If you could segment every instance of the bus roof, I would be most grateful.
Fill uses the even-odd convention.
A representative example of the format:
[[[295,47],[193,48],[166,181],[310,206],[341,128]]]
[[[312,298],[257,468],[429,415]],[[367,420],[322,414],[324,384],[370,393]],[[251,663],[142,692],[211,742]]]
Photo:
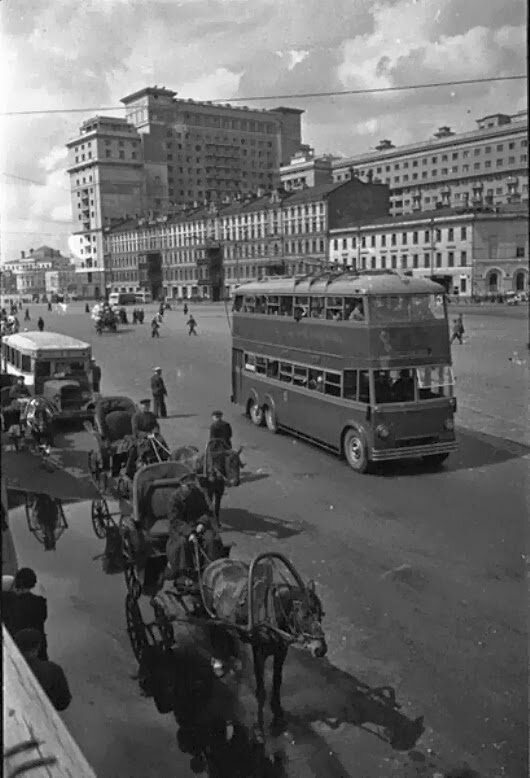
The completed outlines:
[[[3,338],[3,342],[13,348],[17,348],[33,350],[85,350],[91,348],[90,344],[62,334],[51,332],[31,331],[10,335]]]
[[[264,278],[260,280],[243,283],[236,289],[235,294],[262,295],[302,295],[315,294],[335,296],[346,296],[358,294],[375,295],[416,294],[421,293],[442,294],[446,291],[441,285],[425,278],[416,278],[395,273],[345,273],[343,274],[326,274],[318,276]]]

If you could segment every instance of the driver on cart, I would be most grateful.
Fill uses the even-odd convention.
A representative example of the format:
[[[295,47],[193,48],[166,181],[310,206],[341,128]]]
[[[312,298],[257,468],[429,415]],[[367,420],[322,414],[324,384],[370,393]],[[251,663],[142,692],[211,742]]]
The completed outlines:
[[[18,376],[15,384],[11,388],[9,392],[9,399],[13,401],[31,397],[30,392],[28,388],[25,384],[25,380],[24,376]]]
[[[167,565],[166,572],[166,579],[175,581],[184,586],[192,586],[197,573],[192,543],[192,538],[200,538],[202,550],[210,562],[225,556],[222,540],[211,519],[211,509],[201,488],[195,485],[182,484],[172,497],[169,507],[169,534],[166,546]]]
[[[135,440],[132,444],[129,450],[126,468],[126,475],[132,480],[136,471],[137,463],[138,458],[146,451],[146,446],[150,445],[146,437],[154,434],[159,436],[160,430],[157,418],[150,410],[150,399],[144,399],[139,402],[140,408],[133,416],[131,420],[132,435]]]

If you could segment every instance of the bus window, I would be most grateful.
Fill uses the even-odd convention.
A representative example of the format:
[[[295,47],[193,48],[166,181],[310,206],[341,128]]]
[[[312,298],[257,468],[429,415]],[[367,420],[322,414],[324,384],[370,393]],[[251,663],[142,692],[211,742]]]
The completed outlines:
[[[238,312],[242,310],[243,304],[243,298],[241,295],[237,295],[234,299],[233,306],[232,310]]]
[[[21,368],[22,372],[27,373],[31,373],[31,357],[26,355],[21,355]]]
[[[285,316],[293,316],[293,296],[281,296],[280,299],[280,315]]]
[[[323,371],[313,370],[309,370],[308,379],[308,388],[312,390],[323,391],[324,387],[324,375]]]
[[[263,357],[255,356],[255,372],[262,375],[266,374],[267,366],[267,360]]]
[[[374,374],[375,403],[389,403],[393,401],[392,394],[392,379],[391,374],[396,371],[383,370],[377,370]]]
[[[325,318],[325,297],[312,297],[310,300],[310,316],[313,318]]]
[[[331,297],[326,298],[326,318],[336,320],[342,320],[344,316],[343,305],[344,301],[342,297]]]
[[[325,378],[324,389],[325,393],[334,396],[340,397],[341,393],[341,377],[340,373],[335,373],[325,372]]]
[[[351,321],[365,321],[364,300],[362,297],[350,297],[345,299],[345,309],[344,318]]]
[[[49,377],[51,374],[51,362],[47,360],[36,360],[35,367],[35,377]]]
[[[370,404],[370,391],[369,374],[367,370],[359,370],[358,385],[358,397],[359,401],[366,404]]]
[[[267,299],[266,311],[268,315],[279,315],[279,296],[268,296]]]
[[[416,368],[416,373],[418,381],[419,395],[420,400],[452,396],[454,380],[452,370],[449,366],[425,366]]]
[[[306,387],[308,382],[308,370],[304,367],[294,366],[293,383],[297,386],[301,386]]]
[[[250,313],[254,313],[255,311],[256,303],[256,299],[254,296],[250,296],[246,295],[244,299],[244,312]]]
[[[244,359],[244,367],[247,371],[256,372],[256,359],[255,355],[246,353]]]
[[[279,377],[280,381],[290,383],[292,382],[292,375],[293,369],[291,364],[287,363],[281,362],[279,368]]]
[[[402,369],[398,371],[392,371],[393,375],[397,372],[397,376],[393,376],[392,390],[393,402],[413,402],[415,399],[415,385],[413,373],[410,369]]]
[[[371,299],[371,317],[373,323],[385,322],[386,323],[394,323],[410,321],[410,296],[400,295],[386,295],[384,296],[378,296]]]
[[[279,362],[276,360],[267,359],[267,376],[271,378],[278,378],[279,370]]]
[[[254,312],[257,313],[263,314],[267,313],[267,302],[265,296],[257,296],[255,303],[255,308]]]
[[[351,400],[357,400],[357,370],[345,370],[343,376],[343,398]]]

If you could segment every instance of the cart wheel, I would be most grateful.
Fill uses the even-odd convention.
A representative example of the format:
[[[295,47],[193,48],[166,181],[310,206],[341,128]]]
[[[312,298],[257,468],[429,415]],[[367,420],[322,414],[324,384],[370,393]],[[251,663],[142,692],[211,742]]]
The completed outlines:
[[[173,628],[171,624],[160,605],[153,601],[151,601],[155,614],[156,620],[156,624],[162,640],[163,647],[167,650],[171,649],[175,642]]]
[[[127,631],[135,658],[140,662],[144,651],[148,644],[147,632],[137,600],[127,593],[125,605]]]
[[[98,538],[103,539],[107,536],[107,527],[112,524],[112,520],[107,502],[103,497],[92,501],[91,512],[92,525],[95,533]]]

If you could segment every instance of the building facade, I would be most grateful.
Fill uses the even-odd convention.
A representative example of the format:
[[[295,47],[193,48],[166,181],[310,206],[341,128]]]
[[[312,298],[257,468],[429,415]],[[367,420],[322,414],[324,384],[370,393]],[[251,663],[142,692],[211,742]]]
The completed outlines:
[[[3,272],[9,272],[15,278],[16,294],[44,294],[46,290],[46,273],[55,270],[72,269],[71,260],[61,255],[60,251],[47,246],[43,246],[35,250],[31,248],[27,256],[23,250],[19,259],[4,262],[3,267]]]
[[[526,110],[514,115],[497,114],[477,120],[477,128],[473,131],[456,134],[448,127],[441,127],[430,140],[403,146],[395,147],[389,139],[381,141],[375,151],[333,161],[333,181],[346,181],[354,174],[365,180],[378,180],[387,183],[391,190],[391,214],[396,215],[413,211],[415,198],[419,200],[421,210],[431,210],[443,203],[458,208],[465,193],[478,183],[482,184],[485,196],[489,196],[495,204],[504,204],[514,192],[522,202],[528,203],[528,118]]]
[[[155,87],[143,89],[122,99],[127,119],[97,116],[81,124],[79,136],[67,143],[73,220],[78,243],[77,271],[84,276],[84,285],[98,296],[108,285],[103,262],[103,228],[112,220],[151,211],[162,214],[179,205],[226,199],[238,193],[249,193],[261,187],[268,189],[278,185],[280,164],[291,157],[301,146],[301,110],[281,107],[271,110],[259,110],[177,99],[174,91]]]
[[[235,287],[242,282],[265,275],[282,273],[295,274],[313,271],[327,265],[329,231],[349,224],[352,218],[360,220],[379,217],[388,213],[388,187],[380,184],[368,184],[355,179],[343,184],[328,184],[290,193],[280,190],[245,197],[240,196],[229,203],[198,208],[182,209],[178,212],[149,218],[123,220],[106,229],[106,262],[114,291],[133,291],[146,288],[156,297],[163,295],[175,298],[205,298],[216,300],[230,295]]]
[[[365,221],[330,231],[329,258],[332,264],[362,270],[394,270],[408,273],[414,276],[433,277],[444,283],[449,293],[467,297],[528,291],[528,213],[526,207],[515,204],[495,208],[443,209]]]
[[[333,182],[333,174],[332,163],[339,158],[329,155],[315,156],[313,148],[306,151],[300,151],[292,157],[289,163],[280,167],[280,179],[282,187],[288,191],[293,191],[305,188]]]

